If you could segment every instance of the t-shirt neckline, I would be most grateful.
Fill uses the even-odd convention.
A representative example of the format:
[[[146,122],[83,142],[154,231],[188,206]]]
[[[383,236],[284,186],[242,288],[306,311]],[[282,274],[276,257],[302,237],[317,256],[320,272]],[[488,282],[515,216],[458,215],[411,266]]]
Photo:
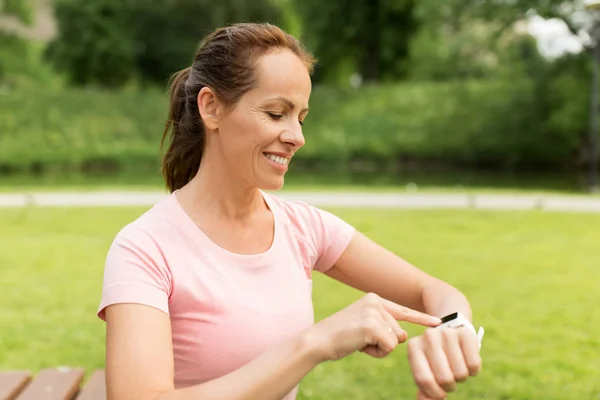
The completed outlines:
[[[195,245],[196,250],[205,256],[208,254],[224,261],[246,267],[258,267],[263,266],[271,262],[275,257],[280,240],[282,226],[281,226],[278,209],[274,201],[264,191],[259,191],[273,216],[274,226],[273,239],[268,249],[261,253],[249,254],[245,254],[235,253],[220,246],[209,238],[203,230],[194,222],[181,205],[176,196],[176,190],[170,196],[173,207],[178,216],[177,220],[183,224],[183,228],[193,237],[192,241]]]

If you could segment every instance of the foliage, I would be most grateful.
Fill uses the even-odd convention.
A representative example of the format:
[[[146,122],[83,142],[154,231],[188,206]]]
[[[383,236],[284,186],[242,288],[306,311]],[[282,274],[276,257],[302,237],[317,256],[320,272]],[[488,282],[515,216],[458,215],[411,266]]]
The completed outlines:
[[[122,87],[133,80],[163,86],[171,74],[189,64],[201,38],[215,27],[238,21],[264,21],[273,22],[303,37],[320,60],[316,71],[315,82],[347,85],[351,76],[357,72],[365,81],[397,81],[408,77],[423,80],[473,79],[495,76],[502,69],[512,68],[513,62],[507,63],[505,53],[526,40],[513,32],[515,23],[525,20],[534,13],[546,17],[561,18],[575,33],[587,23],[580,0],[569,2],[562,0],[525,0],[503,1],[458,0],[440,3],[436,0],[339,0],[335,1],[305,0],[226,0],[215,3],[209,0],[92,0],[84,2],[73,0],[57,0],[56,11],[61,36],[50,46],[48,54],[58,70],[68,75],[74,84],[96,84],[107,87]],[[22,15],[24,0],[6,2]]]
[[[0,46],[0,83],[5,85],[8,84],[14,84],[18,70],[23,64],[23,59],[27,54],[29,50],[29,45],[27,41],[13,34],[5,33],[0,31],[0,39],[2,42],[2,46]]]
[[[63,89],[59,91],[49,91],[37,92],[21,91],[0,96],[0,109],[5,110],[0,117],[0,159],[5,170],[25,169],[34,172],[57,169],[104,169],[108,172],[125,164],[134,165],[141,161],[155,162],[158,154],[158,144],[166,108],[166,96],[151,92],[127,92],[119,93],[104,91]]]
[[[132,34],[135,41],[136,65],[142,77],[147,81],[164,84],[171,74],[191,64],[196,50],[202,38],[215,28],[234,22],[279,22],[280,14],[279,10],[271,5],[269,0],[224,0],[217,2],[206,0],[182,0],[170,2],[166,8],[163,0],[133,0],[131,13],[132,27]]]
[[[562,19],[575,33],[585,25],[581,19],[582,7],[575,2],[553,1],[489,1],[459,0],[442,4],[435,0],[422,0],[414,11],[421,27],[411,42],[410,78],[419,81],[447,81],[476,79],[490,81],[513,82],[514,87],[499,87],[496,95],[487,97],[483,103],[477,103],[470,118],[480,122],[483,130],[472,138],[471,146],[465,148],[477,149],[476,167],[489,167],[500,163],[508,168],[528,166],[540,169],[584,163],[587,136],[591,73],[588,54],[565,55],[555,60],[547,60],[539,54],[535,39],[529,35],[522,24],[534,14]],[[458,91],[455,96],[467,95],[466,104],[470,104],[469,94]],[[480,112],[486,107],[490,107],[488,112]],[[469,125],[461,123],[453,126]]]
[[[39,44],[34,43],[20,36],[16,33],[0,29],[0,89],[7,90],[18,88],[37,86],[49,86],[55,78],[49,66],[44,64]],[[19,22],[25,25],[30,25],[33,21],[32,11],[28,3],[24,0],[0,1],[0,16],[16,17]]]
[[[538,15],[544,18],[550,19],[554,18],[562,20],[575,35],[584,27],[586,18],[584,7],[585,0],[488,0],[484,1],[478,0],[456,0],[441,3],[436,0],[420,0],[418,13],[422,17],[437,21],[441,19],[464,22],[478,20],[494,24],[499,33],[511,27],[518,21],[522,21],[533,15]]]
[[[304,26],[303,36],[320,61],[320,69],[316,79],[323,79],[328,82],[347,82],[347,78],[356,71],[366,82],[403,78],[406,74],[405,60],[408,56],[409,44],[412,35],[416,28],[416,22],[413,17],[414,0],[344,0],[338,1],[298,0],[294,2]]]
[[[250,2],[238,0],[221,1],[217,3],[207,0],[179,0],[175,1],[149,0],[95,0],[82,3],[74,0],[62,0],[57,3],[57,16],[60,28],[60,35],[50,47],[48,54],[59,70],[66,71],[76,85],[93,84],[108,87],[122,87],[136,78],[143,83],[164,85],[172,74],[190,64],[201,39],[214,28],[233,22],[246,21],[262,21],[279,22],[280,12],[266,0],[254,0]]]
[[[589,145],[589,106],[591,91],[592,60],[584,53],[576,55],[568,55],[554,61],[537,79],[537,96],[538,106],[542,108],[539,120],[543,125],[542,129],[547,132],[553,132],[552,136],[547,136],[547,140],[565,143],[566,146],[573,149],[573,158],[582,163],[587,161],[587,149]],[[579,146],[574,145],[579,142]]]
[[[451,2],[440,2],[436,0],[422,0],[417,3],[414,14],[419,26],[418,30],[410,43],[410,77],[421,80],[438,80],[484,78],[512,75],[517,77],[521,72],[531,77],[548,62],[538,53],[536,40],[527,32],[526,25],[532,17],[555,18],[564,22],[574,35],[580,34],[589,27],[593,15],[585,11],[581,0],[572,1],[558,0],[525,0],[503,1],[456,0]]]
[[[424,80],[443,80],[482,78],[491,76],[498,64],[497,53],[494,48],[497,36],[497,22],[488,23],[474,18],[469,11],[460,9],[449,2],[440,3],[434,0],[424,0],[418,2],[415,11],[415,17],[419,22],[420,27],[410,44],[410,78]]]
[[[369,85],[357,90],[318,86],[312,91],[311,110],[304,127],[307,143],[295,159],[295,168],[315,170],[393,170],[406,165],[480,167],[499,170],[558,170],[577,166],[587,130],[586,107],[589,94],[586,90],[586,64],[582,58],[573,57],[555,63],[543,71],[538,71],[539,79],[526,78],[427,83],[423,82],[378,86]],[[159,141],[167,109],[167,95],[157,91],[131,92],[82,91],[70,89],[59,92],[47,91],[33,95],[26,91],[0,96],[0,108],[8,111],[0,116],[0,159],[5,170],[16,170],[97,169],[110,171],[145,165],[156,170],[160,156]]]
[[[115,0],[98,0],[82,2],[62,0],[56,3],[56,14],[60,29],[60,35],[48,48],[48,57],[59,71],[66,71],[74,84],[96,84],[108,87],[118,87],[126,83],[134,74],[133,44],[127,26],[130,22],[126,2]]]
[[[33,21],[32,11],[26,0],[2,0],[0,3],[0,13],[17,17],[21,22],[29,26]]]
[[[95,0],[91,1],[57,0],[60,35],[47,52],[53,63],[77,85],[128,88],[131,82],[141,82],[147,91],[106,92],[101,89],[50,91],[32,94],[32,89],[0,97],[0,107],[7,112],[0,116],[0,169],[41,171],[66,169],[85,170],[116,170],[142,164],[156,169],[159,159],[158,141],[166,112],[166,95],[156,92],[155,85],[163,88],[169,75],[189,64],[201,38],[213,28],[234,21],[271,21],[304,38],[320,60],[310,114],[305,126],[307,144],[295,160],[299,169],[395,170],[400,166],[453,166],[510,170],[524,169],[557,170],[581,166],[585,159],[588,124],[590,66],[585,54],[571,55],[552,61],[540,57],[533,37],[514,29],[516,23],[534,12],[574,22],[573,7],[560,7],[561,1],[493,1],[459,0],[441,3],[436,0],[321,1],[311,0],[229,0],[216,3],[205,0]],[[31,44],[11,36],[0,49],[0,81],[16,86],[20,76],[40,74],[40,63],[23,63],[34,53]],[[348,78],[357,71],[368,81],[382,80],[389,85],[368,83],[358,89],[349,88]]]

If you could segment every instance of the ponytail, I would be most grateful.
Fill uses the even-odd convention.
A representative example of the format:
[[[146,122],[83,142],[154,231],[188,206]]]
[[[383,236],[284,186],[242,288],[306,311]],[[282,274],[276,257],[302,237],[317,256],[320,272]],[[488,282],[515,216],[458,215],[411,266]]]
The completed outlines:
[[[204,146],[204,128],[198,111],[197,98],[198,92],[197,87],[191,87],[188,83],[192,67],[188,67],[173,75],[170,81],[170,107],[161,142],[161,149],[166,139],[170,136],[170,145],[163,158],[162,165],[162,171],[167,187],[171,193],[185,186],[194,176],[197,172],[200,164]]]

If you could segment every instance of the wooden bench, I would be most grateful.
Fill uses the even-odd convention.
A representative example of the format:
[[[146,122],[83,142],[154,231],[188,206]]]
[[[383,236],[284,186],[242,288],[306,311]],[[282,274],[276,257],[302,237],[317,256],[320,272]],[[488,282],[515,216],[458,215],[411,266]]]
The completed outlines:
[[[106,400],[105,378],[104,369],[95,370],[87,381],[82,386],[85,370],[81,368],[60,367],[43,369],[34,377],[30,371],[0,371],[0,400]]]

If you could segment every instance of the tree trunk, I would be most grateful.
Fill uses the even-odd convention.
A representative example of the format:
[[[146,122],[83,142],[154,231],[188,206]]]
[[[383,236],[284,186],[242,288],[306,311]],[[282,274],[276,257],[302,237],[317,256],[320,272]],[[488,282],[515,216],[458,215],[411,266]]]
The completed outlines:
[[[370,0],[368,4],[365,21],[367,21],[365,26],[366,30],[363,34],[365,36],[364,41],[365,47],[362,52],[361,69],[361,74],[365,82],[377,82],[380,77],[381,47],[381,36],[380,32],[381,26],[381,0]]]

